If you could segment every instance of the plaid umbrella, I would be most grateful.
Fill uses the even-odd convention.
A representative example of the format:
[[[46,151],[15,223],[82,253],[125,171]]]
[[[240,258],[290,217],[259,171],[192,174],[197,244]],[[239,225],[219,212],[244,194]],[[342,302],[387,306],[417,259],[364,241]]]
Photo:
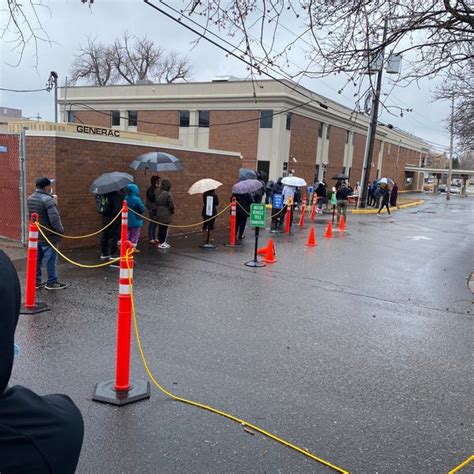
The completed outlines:
[[[261,181],[254,179],[248,179],[241,181],[237,182],[232,188],[232,192],[235,194],[243,194],[255,192],[263,187],[263,183]]]
[[[130,168],[137,170],[149,170],[155,172],[178,171],[183,169],[181,162],[178,158],[170,154],[162,152],[149,152],[138,157],[130,164]]]

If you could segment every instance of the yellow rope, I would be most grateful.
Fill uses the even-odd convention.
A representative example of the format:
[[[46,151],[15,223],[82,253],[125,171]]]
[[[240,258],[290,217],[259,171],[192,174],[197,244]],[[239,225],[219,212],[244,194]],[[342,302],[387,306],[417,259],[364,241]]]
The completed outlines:
[[[103,263],[91,265],[82,264],[78,262],[72,260],[66,256],[57,248],[56,248],[46,236],[41,225],[37,222],[38,229],[41,234],[45,239],[50,246],[64,259],[70,263],[76,266],[89,269],[103,267],[114,264],[120,260],[120,257],[111,260]]]
[[[464,467],[474,460],[474,454],[469,457],[463,462],[451,470],[450,470],[448,474],[454,474],[457,472],[458,472]]]
[[[160,222],[156,221],[136,212],[135,210],[129,209],[129,211],[139,216],[143,219],[156,224],[161,225],[165,225],[169,227],[176,228],[188,228],[202,225],[203,224],[214,219],[225,212],[232,205],[230,204],[229,204],[221,211],[214,216],[211,217],[203,221],[196,223],[185,225],[179,225],[167,224]]]
[[[150,369],[144,353],[140,337],[139,332],[134,301],[133,285],[131,275],[131,269],[129,261],[131,251],[129,250],[126,255],[126,262],[128,270],[132,312],[133,321],[136,340],[143,366],[148,376],[154,385],[162,392],[169,397],[177,401],[203,409],[219,415],[229,419],[251,429],[300,453],[311,459],[320,463],[342,474],[349,474],[349,471],[339,467],[315,455],[310,452],[279,437],[253,424],[230,414],[207,405],[174,395],[158,383]]]
[[[79,236],[70,236],[62,234],[59,233],[47,227],[44,227],[45,230],[49,232],[59,236],[63,238],[70,239],[80,239],[94,236],[102,232],[107,228],[112,225],[122,213],[121,209],[120,212],[115,216],[113,220],[108,223],[107,225],[100,229],[90,234],[83,235]]]

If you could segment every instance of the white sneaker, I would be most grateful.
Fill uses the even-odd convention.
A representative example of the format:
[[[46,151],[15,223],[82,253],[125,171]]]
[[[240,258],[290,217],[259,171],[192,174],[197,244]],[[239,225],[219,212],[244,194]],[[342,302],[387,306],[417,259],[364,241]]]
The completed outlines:
[[[167,249],[171,247],[168,243],[164,242],[165,243],[160,243],[162,244],[158,245],[158,248],[163,249]]]
[[[100,258],[102,260],[106,260],[110,259],[110,255],[101,255]]]

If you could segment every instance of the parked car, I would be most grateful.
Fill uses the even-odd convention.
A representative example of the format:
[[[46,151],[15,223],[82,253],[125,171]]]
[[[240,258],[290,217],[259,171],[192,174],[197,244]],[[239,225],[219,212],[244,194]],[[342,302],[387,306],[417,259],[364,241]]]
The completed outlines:
[[[450,191],[451,194],[460,194],[460,188],[457,186],[451,186]],[[446,193],[447,191],[447,185],[443,184],[441,184],[440,186],[439,184],[438,191],[441,193]]]

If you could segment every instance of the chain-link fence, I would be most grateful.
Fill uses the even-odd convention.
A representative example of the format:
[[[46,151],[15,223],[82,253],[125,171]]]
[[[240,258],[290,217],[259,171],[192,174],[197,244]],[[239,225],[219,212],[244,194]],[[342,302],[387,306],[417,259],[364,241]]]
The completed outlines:
[[[10,134],[0,134],[0,237],[4,237],[18,241],[21,241],[21,211],[20,188],[20,135]]]

